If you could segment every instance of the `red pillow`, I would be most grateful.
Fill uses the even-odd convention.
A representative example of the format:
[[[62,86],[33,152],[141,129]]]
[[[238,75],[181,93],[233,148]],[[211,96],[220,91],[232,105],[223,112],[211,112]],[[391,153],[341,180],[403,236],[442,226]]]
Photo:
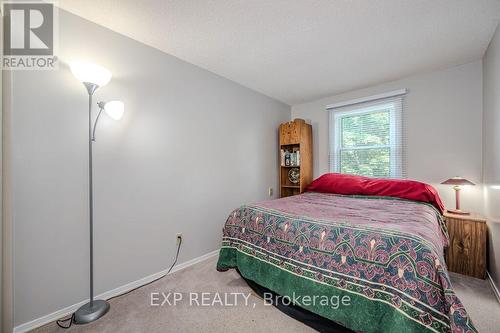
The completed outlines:
[[[444,206],[435,188],[430,185],[421,182],[409,180],[372,178],[353,175],[332,173],[328,173],[321,176],[313,181],[306,189],[306,191],[341,194],[346,195],[366,195],[394,197],[411,200],[419,201],[429,203],[436,207],[442,213],[444,213]]]

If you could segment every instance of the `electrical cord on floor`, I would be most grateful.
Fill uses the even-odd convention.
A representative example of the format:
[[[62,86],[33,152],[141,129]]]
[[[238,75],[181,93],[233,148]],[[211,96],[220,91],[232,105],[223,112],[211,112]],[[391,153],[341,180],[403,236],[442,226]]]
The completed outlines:
[[[73,313],[70,318],[65,319],[61,319],[56,321],[57,325],[60,327],[64,329],[69,329],[72,325],[74,321],[75,313]],[[68,322],[70,323],[66,324],[64,324]]]
[[[146,284],[140,286],[118,295],[112,297],[108,299],[108,301],[112,299],[126,295],[140,288],[144,287],[153,283],[167,276],[171,271],[177,262],[182,242],[182,238],[177,238],[179,239],[179,241],[176,254],[174,261],[167,272],[161,276],[151,281]]]
[[[112,297],[107,299],[107,301],[119,297],[126,295],[140,288],[144,287],[160,280],[167,276],[170,273],[177,262],[182,242],[182,238],[178,238],[178,244],[176,254],[174,261],[166,273],[159,277],[151,281],[146,284],[140,286],[123,293]],[[69,318],[57,320],[56,322],[58,326],[64,329],[68,329],[71,327],[75,320],[75,313],[73,313]]]

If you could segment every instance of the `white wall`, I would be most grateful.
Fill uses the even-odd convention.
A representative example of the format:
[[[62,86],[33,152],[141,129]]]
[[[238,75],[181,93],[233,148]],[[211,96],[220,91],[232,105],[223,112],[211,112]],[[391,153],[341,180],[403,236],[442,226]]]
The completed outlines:
[[[317,177],[329,171],[328,113],[325,109],[325,105],[367,96],[402,88],[408,88],[409,92],[406,98],[406,107],[404,111],[404,123],[407,140],[407,170],[408,178],[430,183],[437,187],[447,206],[454,207],[454,192],[450,187],[438,184],[442,181],[456,175],[460,175],[478,184],[482,183],[482,62],[478,61],[472,63],[434,72],[421,74],[371,87],[321,99],[316,101],[292,107],[292,118],[304,118],[313,125],[314,141],[314,176]],[[482,185],[462,190],[462,208],[482,213]]]
[[[500,286],[500,190],[492,186],[500,186],[500,32],[498,27],[496,32],[485,55],[483,62],[484,92],[483,144],[483,154],[485,211],[489,219],[488,223],[489,229],[489,271],[497,286]]]
[[[118,123],[104,117],[99,125],[95,149],[95,292],[101,293],[167,268],[173,260],[176,232],[183,232],[184,240],[180,263],[217,249],[220,245],[221,230],[230,211],[243,203],[266,199],[269,185],[277,192],[278,124],[290,120],[290,107],[218,76],[68,13],[60,11],[60,57],[64,62],[76,59],[90,60],[108,68],[115,74],[110,84],[97,91],[96,100],[122,99],[126,106],[125,117]],[[14,322],[16,326],[88,298],[87,117],[87,97],[85,89],[63,64],[59,71],[16,71],[13,78],[12,139],[14,254]]]
[[[2,271],[0,287],[2,290],[0,302],[2,303],[2,313],[0,327],[0,332],[8,332],[12,331],[13,324],[13,290],[12,286],[13,282],[12,243],[12,209],[11,176],[11,147],[10,134],[11,126],[9,126],[12,115],[11,105],[12,97],[12,76],[10,71],[2,71],[1,76],[2,85],[1,90],[2,99],[1,103],[2,115],[2,167],[1,165],[2,173],[2,213],[1,217],[2,221],[1,243],[2,261]]]

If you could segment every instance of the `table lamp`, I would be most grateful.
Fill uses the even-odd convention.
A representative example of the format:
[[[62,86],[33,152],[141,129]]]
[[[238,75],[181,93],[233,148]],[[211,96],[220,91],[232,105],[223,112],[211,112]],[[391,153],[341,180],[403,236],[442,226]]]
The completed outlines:
[[[455,190],[456,202],[456,208],[453,210],[447,209],[448,212],[454,214],[465,215],[469,215],[470,213],[471,212],[462,211],[460,208],[460,194],[461,186],[468,185],[475,185],[475,184],[468,180],[459,176],[454,177],[442,182],[441,184],[452,185],[453,185],[453,189]]]

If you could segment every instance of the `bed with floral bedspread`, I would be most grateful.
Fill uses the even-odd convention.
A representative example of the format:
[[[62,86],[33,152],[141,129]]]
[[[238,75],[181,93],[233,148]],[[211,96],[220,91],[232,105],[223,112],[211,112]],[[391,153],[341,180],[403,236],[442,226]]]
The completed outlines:
[[[387,197],[361,196],[347,196],[309,192],[300,195],[243,206],[231,213],[223,229],[223,239],[217,266],[218,271],[237,268],[243,276],[283,296],[299,299],[319,297],[340,298],[349,295],[350,304],[336,308],[325,302],[297,302],[300,306],[358,332],[477,332],[463,306],[452,288],[444,259],[444,248],[447,244],[447,231],[440,212],[431,204]]]

